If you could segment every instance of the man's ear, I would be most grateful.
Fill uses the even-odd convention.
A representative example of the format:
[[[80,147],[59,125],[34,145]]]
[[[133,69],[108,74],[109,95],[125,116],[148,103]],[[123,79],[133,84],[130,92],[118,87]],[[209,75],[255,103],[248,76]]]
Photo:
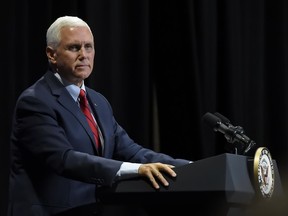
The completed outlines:
[[[52,64],[55,63],[56,63],[56,58],[55,60],[56,52],[52,47],[48,46],[46,48],[46,54],[48,58],[48,59]]]

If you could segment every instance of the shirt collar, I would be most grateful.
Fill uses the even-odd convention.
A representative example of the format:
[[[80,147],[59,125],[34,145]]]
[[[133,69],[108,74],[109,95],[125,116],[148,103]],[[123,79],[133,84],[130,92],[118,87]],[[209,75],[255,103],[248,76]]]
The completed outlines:
[[[80,88],[76,85],[69,82],[60,76],[58,72],[54,73],[57,78],[65,87],[76,103],[78,100],[78,98],[80,93],[80,89],[83,89],[86,93],[85,85],[84,84],[84,80],[82,86],[80,87],[82,88]]]

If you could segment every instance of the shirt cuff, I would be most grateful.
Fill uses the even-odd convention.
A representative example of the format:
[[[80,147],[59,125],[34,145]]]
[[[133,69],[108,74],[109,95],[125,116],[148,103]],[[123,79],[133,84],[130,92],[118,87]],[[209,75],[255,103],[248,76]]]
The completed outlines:
[[[118,180],[119,178],[120,180],[125,179],[136,177],[138,176],[138,170],[140,166],[141,165],[143,164],[137,163],[123,162],[119,170],[116,175]]]

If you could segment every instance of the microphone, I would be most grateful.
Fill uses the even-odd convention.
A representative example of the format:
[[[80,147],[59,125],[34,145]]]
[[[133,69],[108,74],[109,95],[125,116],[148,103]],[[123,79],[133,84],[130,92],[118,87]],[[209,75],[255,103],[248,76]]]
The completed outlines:
[[[256,143],[252,140],[246,135],[245,136],[244,129],[240,126],[233,126],[230,122],[230,120],[221,114],[217,112],[213,113],[222,120],[221,121],[225,123],[228,127],[233,129],[238,134],[242,136],[244,144],[247,146],[244,151],[244,154],[247,154],[250,150],[250,149],[256,145]]]
[[[240,144],[242,149],[245,148],[244,153],[245,154],[249,153],[248,152],[256,143],[244,134],[244,131],[242,127],[238,126],[236,126],[236,127],[231,124],[229,119],[219,113],[214,113],[214,114],[207,112],[203,117],[204,122],[208,124],[211,128],[212,127],[215,132],[219,131],[220,132],[224,135],[228,143],[236,143]],[[236,150],[238,150],[237,147]]]

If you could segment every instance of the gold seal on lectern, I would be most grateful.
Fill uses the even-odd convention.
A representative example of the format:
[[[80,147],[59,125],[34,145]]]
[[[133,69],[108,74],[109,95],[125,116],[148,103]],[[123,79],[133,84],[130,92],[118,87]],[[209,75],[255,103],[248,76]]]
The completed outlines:
[[[260,147],[256,150],[254,158],[254,173],[255,187],[257,192],[261,194],[261,196],[265,198],[269,198],[273,195],[274,187],[275,176],[274,173],[274,168],[272,158],[269,150],[265,147]]]

